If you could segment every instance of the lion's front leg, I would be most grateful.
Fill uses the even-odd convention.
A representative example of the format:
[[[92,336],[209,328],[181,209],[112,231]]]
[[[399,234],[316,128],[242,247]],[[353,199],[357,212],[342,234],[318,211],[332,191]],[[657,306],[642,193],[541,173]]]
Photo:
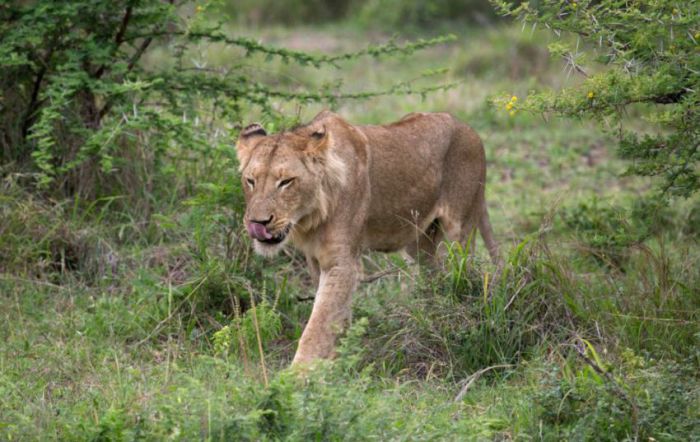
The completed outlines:
[[[351,317],[351,306],[352,294],[356,286],[358,274],[356,259],[343,264],[326,269],[321,269],[319,286],[315,298],[312,313],[302,335],[292,364],[306,363],[319,358],[328,358],[333,355],[336,338],[347,326]]]
[[[313,287],[318,290],[320,278],[320,268],[318,260],[312,256],[307,254],[306,257],[307,266],[312,282]]]

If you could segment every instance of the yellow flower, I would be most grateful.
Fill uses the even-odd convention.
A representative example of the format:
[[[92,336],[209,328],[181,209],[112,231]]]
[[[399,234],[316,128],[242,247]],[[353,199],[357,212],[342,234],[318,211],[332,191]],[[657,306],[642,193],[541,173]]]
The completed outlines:
[[[518,97],[516,96],[512,96],[511,99],[512,102],[516,102],[518,99]]]
[[[590,91],[589,91],[587,95],[588,99],[593,99],[594,97],[594,92]]]
[[[511,110],[509,113],[510,116],[512,117],[516,115],[516,111],[515,110]]]
[[[512,110],[513,106],[513,104],[514,103],[510,102],[506,104],[505,109],[509,111]]]
[[[195,10],[197,13],[201,13],[202,12],[204,8],[200,5],[197,5],[195,9]]]
[[[572,9],[576,9],[578,5],[576,2],[573,2],[571,5]]]

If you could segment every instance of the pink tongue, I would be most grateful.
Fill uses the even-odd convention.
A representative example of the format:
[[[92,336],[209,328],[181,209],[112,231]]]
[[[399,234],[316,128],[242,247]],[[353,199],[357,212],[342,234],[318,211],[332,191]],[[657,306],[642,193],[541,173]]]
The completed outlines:
[[[268,232],[264,225],[256,222],[249,222],[247,225],[247,230],[250,236],[256,239],[261,240],[271,239],[272,235]]]

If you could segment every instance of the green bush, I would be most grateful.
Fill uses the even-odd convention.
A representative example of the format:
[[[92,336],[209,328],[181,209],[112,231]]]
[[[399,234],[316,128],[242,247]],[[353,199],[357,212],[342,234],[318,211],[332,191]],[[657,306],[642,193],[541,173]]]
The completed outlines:
[[[557,91],[547,90],[530,92],[526,100],[511,102],[508,98],[496,100],[497,104],[513,111],[523,110],[540,114],[597,120],[618,135],[620,156],[631,161],[627,173],[663,177],[661,189],[666,194],[688,196],[700,189],[699,165],[700,157],[700,59],[697,54],[700,43],[700,15],[694,2],[642,0],[622,4],[616,0],[587,0],[522,2],[514,4],[493,0],[501,12],[531,23],[545,26],[557,34],[573,34],[576,38],[570,43],[562,39],[549,45],[550,52],[564,58],[570,71],[584,77],[578,86]],[[605,69],[589,70],[591,54]],[[638,125],[626,118],[631,114],[638,116],[645,122]]]
[[[267,302],[263,302],[254,308],[250,308],[243,314],[238,313],[231,323],[223,327],[213,334],[213,344],[215,352],[224,356],[233,355],[253,355],[258,354],[258,338],[260,341],[260,345],[264,345],[279,335],[281,330],[281,320],[279,312]]]
[[[621,207],[602,204],[596,197],[589,202],[582,202],[576,206],[562,210],[562,217],[567,228],[575,232],[585,254],[592,256],[598,263],[623,270],[630,251],[635,246],[640,246],[649,238],[665,229],[673,228],[673,220],[667,205],[657,199],[643,199],[633,202],[631,207]]]
[[[223,10],[243,24],[252,25],[277,23],[287,25],[323,23],[345,20],[367,27],[383,30],[393,29],[405,32],[414,28],[423,28],[440,23],[456,21],[486,23],[492,21],[496,18],[495,12],[487,0],[431,0],[427,1],[413,0],[319,0],[277,2],[273,0],[256,1],[247,0],[243,1],[223,1]]]
[[[478,22],[484,24],[495,19],[494,11],[486,0],[431,0],[427,1],[415,0],[366,0],[358,3],[355,14],[357,22],[365,26],[378,29],[400,29],[404,31],[408,28],[413,27],[424,29],[441,22],[457,21],[466,22]]]
[[[576,367],[569,362],[564,373],[555,367],[542,378],[541,388],[537,391],[535,399],[545,429],[544,440],[603,440],[607,441],[630,440],[659,440],[678,441],[691,440],[700,430],[700,423],[694,410],[700,390],[700,384],[690,374],[695,370],[691,363],[654,362],[638,356],[628,350],[623,353],[619,366],[611,371],[613,377],[607,378],[597,374],[588,366]]]
[[[0,7],[0,121],[4,135],[0,140],[0,161],[6,174],[16,170],[33,173],[34,182],[55,195],[80,195],[92,199],[99,195],[129,194],[136,189],[142,193],[140,199],[154,199],[158,191],[171,190],[173,171],[183,164],[196,164],[221,150],[229,149],[237,127],[251,108],[275,117],[273,104],[279,101],[330,102],[344,98],[360,98],[390,93],[419,94],[445,86],[414,87],[411,79],[387,90],[344,94],[335,87],[326,87],[319,90],[285,91],[263,83],[240,62],[258,55],[310,67],[331,66],[366,55],[374,57],[408,53],[447,40],[443,38],[399,45],[392,42],[351,53],[333,55],[318,55],[266,46],[251,38],[229,36],[221,31],[221,24],[210,25],[205,17],[210,4],[179,4],[157,0],[131,1],[89,1],[47,2],[11,2]],[[224,66],[208,66],[198,54],[201,45],[216,45],[233,49],[236,61]],[[158,46],[166,48],[169,55],[151,64],[144,62]]]

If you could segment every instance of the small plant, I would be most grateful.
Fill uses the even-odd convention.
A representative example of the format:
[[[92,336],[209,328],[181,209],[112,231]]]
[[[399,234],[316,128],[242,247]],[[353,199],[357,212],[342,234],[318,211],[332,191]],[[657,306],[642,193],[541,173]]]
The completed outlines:
[[[700,428],[700,423],[693,411],[700,389],[697,379],[691,380],[686,376],[695,369],[690,361],[682,364],[650,361],[633,353],[629,349],[622,352],[619,364],[606,364],[605,372],[609,377],[600,375],[587,364],[580,365],[576,360],[567,360],[563,370],[553,367],[544,377],[535,399],[541,419],[547,429],[545,439],[598,440],[662,440],[681,441],[691,439]]]
[[[587,202],[583,202],[575,206],[562,211],[562,217],[566,227],[574,231],[586,254],[592,257],[599,263],[620,270],[624,270],[631,249],[644,243],[647,239],[665,229],[669,229],[673,224],[666,204],[660,200],[652,198],[638,200],[632,203],[631,207],[617,207],[601,203],[596,197]]]
[[[213,347],[215,352],[225,357],[230,355],[243,357],[258,354],[258,342],[265,346],[272,340],[279,336],[281,329],[281,319],[279,313],[267,302],[262,302],[255,307],[248,309],[245,313],[236,315],[229,325],[224,326],[213,334]]]

